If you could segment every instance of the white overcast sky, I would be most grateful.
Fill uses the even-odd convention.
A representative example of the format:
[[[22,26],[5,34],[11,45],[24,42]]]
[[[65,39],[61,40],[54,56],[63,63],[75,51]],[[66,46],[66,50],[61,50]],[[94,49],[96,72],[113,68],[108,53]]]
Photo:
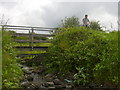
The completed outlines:
[[[98,0],[89,0],[89,3],[88,0],[50,0],[0,0],[0,22],[3,21],[5,21],[1,23],[5,23],[9,18],[8,24],[15,25],[24,25],[33,26],[52,27],[56,27],[60,24],[61,20],[65,18],[66,17],[76,16],[79,17],[80,22],[82,22],[82,18],[83,20],[85,14],[88,14],[89,17],[88,17],[90,21],[97,20],[95,21],[100,21],[100,24],[107,27],[107,29],[110,29],[112,24],[113,29],[117,29],[118,25],[117,26],[118,14],[118,2],[119,0]],[[4,18],[2,21],[3,13],[4,14]]]

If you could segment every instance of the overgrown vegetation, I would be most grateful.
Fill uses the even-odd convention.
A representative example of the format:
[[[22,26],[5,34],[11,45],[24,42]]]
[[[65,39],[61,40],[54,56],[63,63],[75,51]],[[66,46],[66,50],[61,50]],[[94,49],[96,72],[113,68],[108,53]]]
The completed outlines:
[[[45,63],[45,65],[49,72],[57,72],[57,74],[61,76],[61,75],[66,77],[67,79],[69,74],[70,75],[73,77],[71,78],[76,84],[77,85],[87,85],[92,83],[100,85],[102,85],[110,87],[120,87],[120,77],[119,79],[120,73],[120,69],[119,71],[120,65],[119,67],[120,62],[118,59],[118,32],[116,31],[108,33],[107,33],[103,31],[99,28],[96,29],[96,27],[94,28],[94,24],[93,27],[94,29],[91,28],[79,27],[73,27],[61,28],[57,30],[63,31],[58,33],[57,34],[53,39],[52,45],[51,46],[48,51],[48,57]]]
[[[2,89],[2,31],[0,31],[0,89]]]
[[[79,27],[80,25],[79,18],[75,16],[71,16],[73,17],[64,17],[66,18],[62,20],[62,22],[61,27],[65,28],[74,27]]]
[[[90,26],[91,29],[97,30],[101,30],[101,25],[100,27],[99,21],[91,21]]]
[[[20,67],[19,67],[17,62],[18,60],[18,58],[16,58],[16,51],[13,49],[14,43],[12,40],[11,35],[10,37],[10,32],[3,30],[2,31],[2,37],[3,35],[2,40],[2,75],[3,73],[2,78],[2,87],[5,88],[19,88],[20,86],[20,81],[22,73],[22,71]]]

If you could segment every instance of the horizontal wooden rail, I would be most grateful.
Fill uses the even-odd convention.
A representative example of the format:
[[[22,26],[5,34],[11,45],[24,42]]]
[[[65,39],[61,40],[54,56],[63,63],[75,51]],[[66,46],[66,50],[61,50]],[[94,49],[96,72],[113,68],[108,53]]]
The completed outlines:
[[[31,51],[33,49],[35,51],[45,50],[49,47],[47,46],[33,46],[35,47],[31,46],[33,47],[29,46],[15,46],[17,47],[13,47],[19,50],[20,51]]]
[[[34,37],[51,37],[56,35],[50,34],[36,34],[32,33],[34,34],[30,33],[31,34],[27,33],[16,33],[11,36],[28,36],[32,35]]]
[[[20,28],[5,28],[3,29],[14,30],[30,30],[32,29]],[[53,30],[49,29],[34,29],[34,31],[48,31],[53,32]]]
[[[35,56],[40,55],[38,56],[42,57],[46,55],[48,54],[46,53],[38,53],[34,54],[18,54],[17,57],[21,57],[30,56]]]
[[[29,46],[17,46],[14,48],[32,48]],[[48,46],[34,46],[34,48],[48,48]]]
[[[33,41],[27,40],[14,40],[15,42],[20,43],[31,43]],[[41,40],[34,40],[33,43],[50,43],[52,41],[47,41],[43,40],[39,41]]]
[[[40,54],[18,54],[17,57],[20,57],[31,56],[42,55]]]
[[[45,27],[36,27],[38,26],[34,27],[28,26],[23,26],[11,25],[0,25],[0,26],[9,27],[16,27],[29,28],[33,28],[46,29],[57,29],[55,28],[49,27],[51,28]]]

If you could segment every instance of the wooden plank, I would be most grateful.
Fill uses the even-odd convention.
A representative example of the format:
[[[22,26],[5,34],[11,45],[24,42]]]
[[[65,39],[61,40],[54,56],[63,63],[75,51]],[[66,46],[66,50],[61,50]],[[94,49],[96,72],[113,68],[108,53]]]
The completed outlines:
[[[6,28],[8,27],[4,28],[4,29],[13,30],[21,30],[26,31],[24,30],[29,30],[31,29],[21,28]],[[53,30],[49,29],[33,29],[36,31],[44,31],[53,32]]]
[[[42,57],[46,55],[48,53],[37,53],[35,54],[18,54],[17,57],[21,57],[32,56],[38,56]]]
[[[20,51],[31,51],[32,49],[32,47],[28,46],[15,46],[17,47],[13,47],[19,50]],[[45,50],[49,47],[47,46],[34,46],[33,49],[35,51]]]
[[[42,54],[18,54],[17,57],[21,57],[30,56],[35,56],[40,55]]]
[[[45,51],[48,49],[46,48],[33,48],[34,49],[32,50],[32,48],[17,48],[15,49],[22,52],[25,51]]]
[[[36,28],[49,29],[55,29],[57,28],[51,27],[39,27],[35,26],[37,27],[27,26],[23,26],[11,25],[0,25],[0,26],[9,27],[20,27],[24,28],[22,27],[27,28]]]
[[[14,40],[15,42],[20,43],[31,43],[31,41],[29,40]],[[39,41],[41,40],[34,40],[33,43],[50,43],[52,41],[47,41],[43,40]]]
[[[15,46],[17,47],[13,47],[16,48],[32,48],[29,46]],[[34,48],[48,48],[48,46],[34,46]]]
[[[51,37],[56,35],[50,34],[33,34],[33,36],[34,37]],[[20,36],[26,37],[30,36],[31,34],[32,36],[32,34],[26,33],[18,33],[11,35],[13,36],[17,36],[20,37],[18,36],[22,37]]]
[[[31,29],[21,28],[9,28],[5,27],[4,29],[15,30],[29,30]],[[54,31],[50,29],[46,30],[48,29],[33,29],[36,31],[47,31],[52,32]]]

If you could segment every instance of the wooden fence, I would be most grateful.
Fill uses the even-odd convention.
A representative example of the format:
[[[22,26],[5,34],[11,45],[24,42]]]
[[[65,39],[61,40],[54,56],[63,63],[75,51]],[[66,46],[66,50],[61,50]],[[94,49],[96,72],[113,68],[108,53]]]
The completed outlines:
[[[36,27],[26,26],[22,26],[8,25],[0,25],[5,30],[16,31],[12,36],[15,37],[29,37],[29,40],[15,40],[15,42],[22,43],[29,43],[29,46],[22,46],[24,47],[20,46],[18,46],[14,48],[20,49],[27,50],[25,49],[30,50],[39,50],[41,47],[41,49],[45,49],[49,47],[45,47],[35,46],[32,44],[37,43],[50,43],[50,41],[42,40],[34,40],[35,37],[51,37],[55,36],[51,33],[57,28],[40,27]],[[17,32],[18,31],[22,31],[20,30],[24,31],[21,33],[17,33]],[[46,32],[50,34],[44,34],[41,32]],[[29,33],[24,33],[26,31]],[[34,32],[37,31],[37,33]],[[40,34],[39,32],[40,30]]]

